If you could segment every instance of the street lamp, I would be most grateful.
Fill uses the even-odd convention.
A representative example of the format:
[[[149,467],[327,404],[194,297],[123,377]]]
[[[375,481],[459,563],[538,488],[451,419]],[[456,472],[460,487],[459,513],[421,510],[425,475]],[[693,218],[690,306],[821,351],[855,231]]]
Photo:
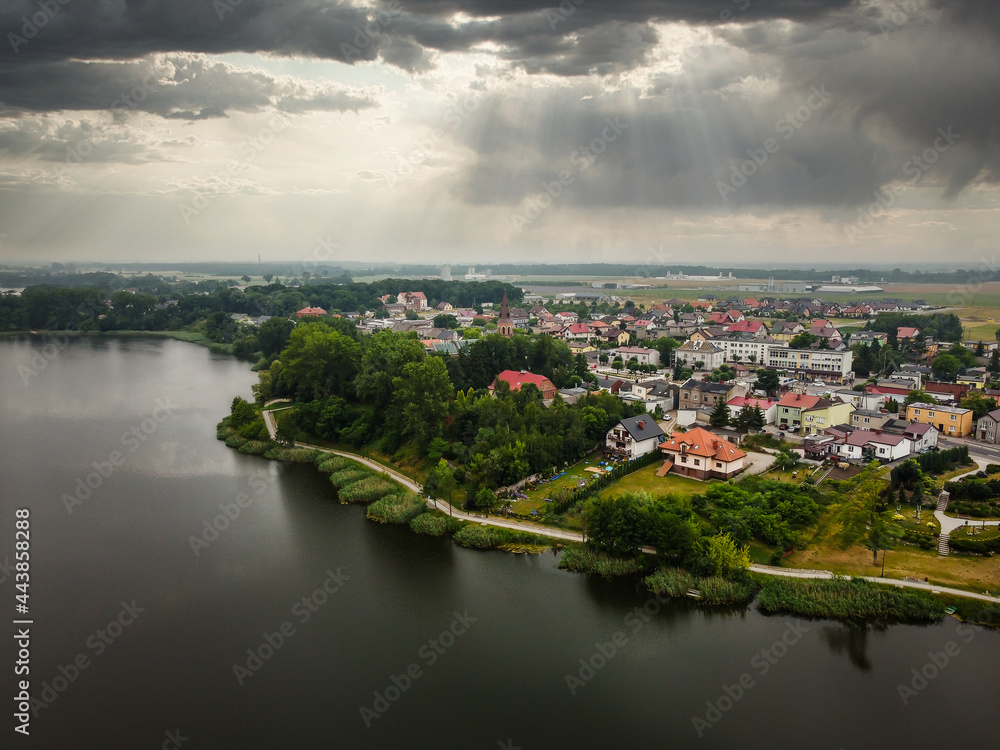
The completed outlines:
[[[880,576],[880,577],[884,577],[885,565],[885,560],[887,552],[887,550],[883,550],[883,554],[882,569]]]

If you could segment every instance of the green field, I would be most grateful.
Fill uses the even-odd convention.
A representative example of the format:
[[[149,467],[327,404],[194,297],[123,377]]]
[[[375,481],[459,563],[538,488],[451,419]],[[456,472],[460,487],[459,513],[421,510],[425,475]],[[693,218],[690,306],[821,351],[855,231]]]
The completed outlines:
[[[660,463],[656,462],[622,478],[599,493],[599,497],[605,498],[624,494],[628,492],[645,491],[655,496],[660,495],[673,494],[689,496],[704,493],[709,483],[681,476],[669,474],[663,477],[656,477],[656,471],[661,467]]]

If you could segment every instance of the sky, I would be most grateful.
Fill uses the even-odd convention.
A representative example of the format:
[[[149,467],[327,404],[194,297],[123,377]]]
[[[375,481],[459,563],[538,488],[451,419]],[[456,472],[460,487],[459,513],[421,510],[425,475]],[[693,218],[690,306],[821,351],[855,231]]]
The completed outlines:
[[[970,268],[994,261],[1000,225],[1000,3],[988,0],[516,0],[0,0],[0,259],[6,262],[250,260],[420,262],[487,266],[492,262],[618,262],[645,265],[801,263],[951,263]]]

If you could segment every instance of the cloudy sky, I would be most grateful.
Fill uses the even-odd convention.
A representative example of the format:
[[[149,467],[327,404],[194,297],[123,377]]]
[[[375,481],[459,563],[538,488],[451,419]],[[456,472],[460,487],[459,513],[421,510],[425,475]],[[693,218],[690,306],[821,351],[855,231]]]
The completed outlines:
[[[942,262],[973,266],[995,253],[1000,217],[1000,3],[984,0],[569,0],[356,0],[0,0],[0,257],[7,261],[308,259],[486,263],[491,260],[614,261],[643,263]]]

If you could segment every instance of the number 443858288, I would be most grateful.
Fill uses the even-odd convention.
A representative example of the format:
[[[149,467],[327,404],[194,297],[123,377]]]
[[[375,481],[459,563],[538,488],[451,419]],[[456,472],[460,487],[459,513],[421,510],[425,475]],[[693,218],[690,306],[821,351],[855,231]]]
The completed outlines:
[[[15,587],[19,593],[14,596],[18,603],[17,610],[20,614],[27,614],[27,606],[29,598],[28,590],[30,582],[30,513],[28,509],[18,509],[16,513],[15,554],[16,563],[15,568]]]

